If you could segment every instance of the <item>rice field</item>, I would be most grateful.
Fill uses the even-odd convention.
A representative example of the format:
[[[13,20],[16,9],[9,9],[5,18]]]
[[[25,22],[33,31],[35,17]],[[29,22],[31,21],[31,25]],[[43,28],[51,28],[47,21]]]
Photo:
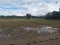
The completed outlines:
[[[52,20],[38,19],[0,19],[0,40],[1,44],[0,42],[1,45],[60,45],[60,42],[59,44],[60,40],[60,20]],[[4,43],[5,44],[3,44],[3,43]]]

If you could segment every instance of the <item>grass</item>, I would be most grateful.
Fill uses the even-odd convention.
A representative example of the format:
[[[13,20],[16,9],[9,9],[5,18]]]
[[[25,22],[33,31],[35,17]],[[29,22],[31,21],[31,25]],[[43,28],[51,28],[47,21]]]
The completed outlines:
[[[56,27],[60,28],[60,20],[50,20],[38,19],[29,19],[31,20],[25,19],[1,19],[0,22],[0,27],[9,27],[7,28],[12,27],[10,28],[20,26],[26,26],[35,27],[39,27],[41,25],[46,25]]]

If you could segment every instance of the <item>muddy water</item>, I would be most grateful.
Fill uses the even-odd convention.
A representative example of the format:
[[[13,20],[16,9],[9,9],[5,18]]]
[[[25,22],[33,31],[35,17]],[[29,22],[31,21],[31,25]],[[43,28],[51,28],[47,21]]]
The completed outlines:
[[[41,27],[24,27],[24,30],[30,31],[31,30],[35,30],[39,33],[50,33],[51,34],[55,32],[57,33],[58,32],[58,28],[55,28],[47,26],[43,26]]]
[[[30,30],[38,32],[38,34],[43,35],[52,35],[53,33],[58,34],[58,28],[54,28],[49,26],[44,26],[40,27],[18,27],[11,29],[8,30],[12,30],[10,32],[6,31],[9,29],[6,28],[0,28],[0,39],[4,39],[5,37],[5,39],[10,38],[18,38],[26,35],[25,34],[27,35],[27,32],[29,32]],[[25,32],[19,32],[19,29],[21,28],[25,31],[27,31]]]

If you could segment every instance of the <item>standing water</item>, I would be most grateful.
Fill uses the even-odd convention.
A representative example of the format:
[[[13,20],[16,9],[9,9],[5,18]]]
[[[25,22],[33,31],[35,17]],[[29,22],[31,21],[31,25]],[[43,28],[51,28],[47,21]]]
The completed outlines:
[[[24,36],[26,36],[29,31],[30,33],[31,29],[33,32],[31,33],[36,32],[37,32],[37,34],[43,35],[47,35],[54,34],[52,33],[58,34],[58,28],[55,28],[47,26],[43,26],[41,27],[18,27],[11,29],[11,33],[10,31],[9,34],[7,30],[3,28],[2,30],[0,27],[0,39],[5,38],[16,38]],[[23,30],[22,32],[19,32],[20,28],[24,29]],[[10,30],[10,29],[9,28],[9,30]],[[25,32],[24,33],[24,31],[25,31]]]

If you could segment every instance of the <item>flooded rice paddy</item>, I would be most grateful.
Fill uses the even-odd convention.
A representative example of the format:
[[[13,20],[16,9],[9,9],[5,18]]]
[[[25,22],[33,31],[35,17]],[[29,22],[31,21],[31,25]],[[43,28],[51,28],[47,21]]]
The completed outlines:
[[[21,27],[9,28],[11,29],[7,28],[0,28],[0,39],[13,39],[24,38],[37,36],[46,36],[54,34],[59,34],[58,31],[59,31],[58,28],[56,28],[48,26],[43,26],[39,27]]]

